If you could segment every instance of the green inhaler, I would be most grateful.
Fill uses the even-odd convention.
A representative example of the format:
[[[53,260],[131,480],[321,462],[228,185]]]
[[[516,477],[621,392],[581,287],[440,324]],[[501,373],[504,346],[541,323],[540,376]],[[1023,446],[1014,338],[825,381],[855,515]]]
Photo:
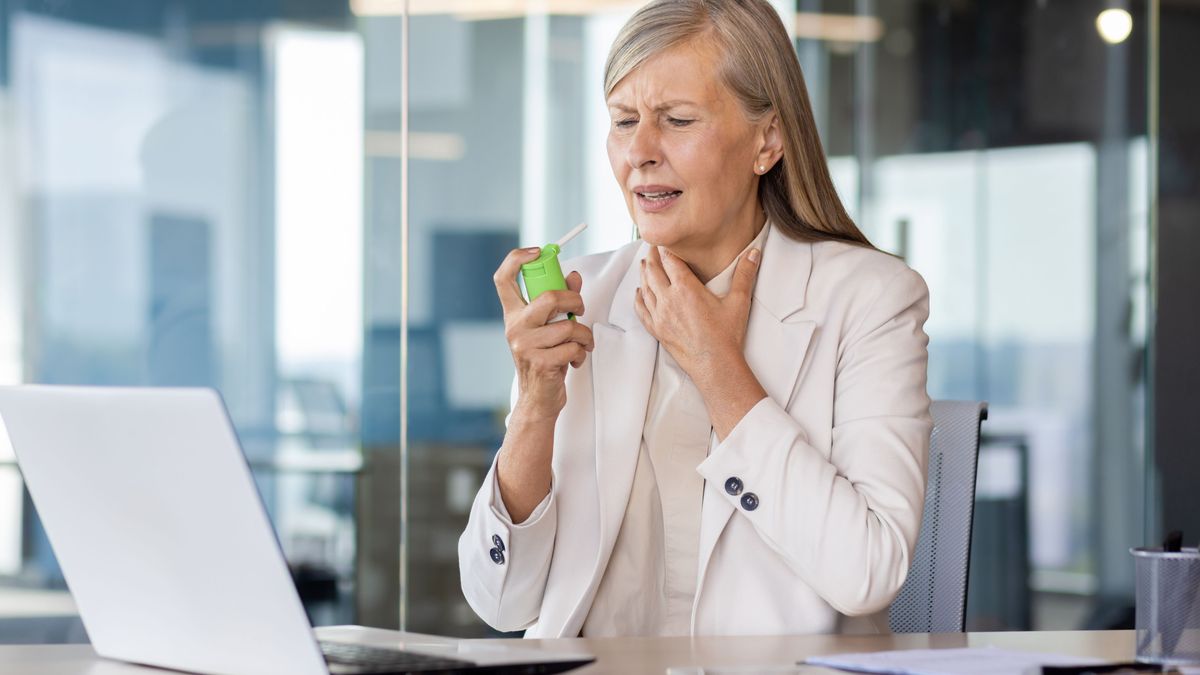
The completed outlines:
[[[562,246],[586,229],[586,224],[580,224],[555,243],[548,244],[541,248],[540,255],[535,261],[522,265],[521,273],[530,303],[544,292],[554,290],[566,290],[567,286],[558,258]],[[565,318],[575,321],[575,315],[568,314],[564,317],[558,317],[554,320]]]

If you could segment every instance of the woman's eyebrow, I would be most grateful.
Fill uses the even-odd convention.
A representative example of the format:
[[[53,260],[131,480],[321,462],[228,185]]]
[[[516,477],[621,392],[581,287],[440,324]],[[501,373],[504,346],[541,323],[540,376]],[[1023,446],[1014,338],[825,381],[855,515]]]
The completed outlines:
[[[653,110],[659,112],[672,108],[687,105],[698,105],[692,101],[684,99],[678,99],[664,102],[656,106]],[[618,103],[610,103],[607,107],[623,112],[637,112],[636,108],[626,105]]]

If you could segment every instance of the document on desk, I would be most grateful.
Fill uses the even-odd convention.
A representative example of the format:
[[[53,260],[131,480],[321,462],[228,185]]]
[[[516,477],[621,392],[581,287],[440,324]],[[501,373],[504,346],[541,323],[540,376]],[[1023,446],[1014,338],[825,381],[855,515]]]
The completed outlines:
[[[923,649],[832,655],[808,658],[804,663],[857,672],[903,675],[1023,675],[1040,674],[1042,666],[1067,666],[1100,665],[1107,661],[1075,656],[1016,651],[992,647],[977,648]]]

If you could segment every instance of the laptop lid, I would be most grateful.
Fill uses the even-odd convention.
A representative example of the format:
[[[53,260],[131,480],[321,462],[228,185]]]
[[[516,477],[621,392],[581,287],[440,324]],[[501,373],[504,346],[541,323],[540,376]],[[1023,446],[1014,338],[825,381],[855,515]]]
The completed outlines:
[[[176,669],[229,674],[271,672],[326,675],[328,671],[288,571],[277,540],[219,395],[208,389],[157,389],[22,386],[0,388],[0,412],[22,473],[95,650],[104,657]]]

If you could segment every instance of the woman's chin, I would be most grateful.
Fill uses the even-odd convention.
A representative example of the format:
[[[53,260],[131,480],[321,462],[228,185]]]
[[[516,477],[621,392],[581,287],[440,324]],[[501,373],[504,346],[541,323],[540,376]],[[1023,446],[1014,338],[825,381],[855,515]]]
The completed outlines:
[[[669,247],[679,239],[679,227],[671,222],[664,219],[643,216],[637,220],[638,232],[641,239],[652,245]]]

